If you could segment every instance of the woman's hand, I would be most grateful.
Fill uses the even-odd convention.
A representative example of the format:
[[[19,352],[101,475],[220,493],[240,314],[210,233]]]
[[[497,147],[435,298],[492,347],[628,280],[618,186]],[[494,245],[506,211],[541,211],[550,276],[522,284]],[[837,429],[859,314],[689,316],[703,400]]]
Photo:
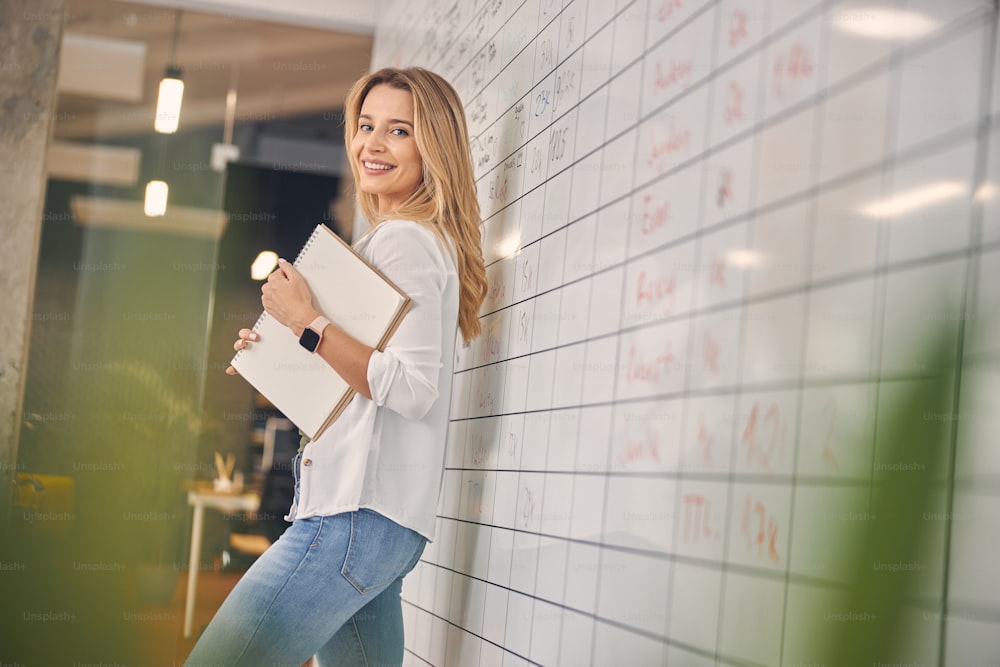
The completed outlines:
[[[233,346],[234,350],[239,351],[249,349],[251,342],[259,340],[259,336],[250,329],[244,328],[239,330],[238,334],[239,338],[235,342]],[[227,374],[234,375],[238,374],[238,372],[231,364],[225,371]]]
[[[262,288],[261,302],[266,312],[282,324],[290,328],[296,336],[300,336],[302,332],[319,314],[313,306],[311,291],[303,277],[292,264],[280,258],[278,268],[272,272]]]

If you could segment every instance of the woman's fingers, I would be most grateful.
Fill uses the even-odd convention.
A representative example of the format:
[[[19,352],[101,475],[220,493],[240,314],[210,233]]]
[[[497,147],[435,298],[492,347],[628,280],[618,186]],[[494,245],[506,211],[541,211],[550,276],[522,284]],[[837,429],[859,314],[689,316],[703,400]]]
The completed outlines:
[[[247,349],[252,341],[257,341],[259,338],[258,334],[249,329],[244,328],[239,330],[239,338],[234,343],[233,348],[238,351],[240,350]]]
[[[238,333],[239,338],[234,343],[233,348],[237,351],[248,349],[252,341],[258,341],[260,336],[252,330],[247,328],[241,328]],[[230,375],[237,375],[238,371],[231,365],[225,369],[225,372]]]

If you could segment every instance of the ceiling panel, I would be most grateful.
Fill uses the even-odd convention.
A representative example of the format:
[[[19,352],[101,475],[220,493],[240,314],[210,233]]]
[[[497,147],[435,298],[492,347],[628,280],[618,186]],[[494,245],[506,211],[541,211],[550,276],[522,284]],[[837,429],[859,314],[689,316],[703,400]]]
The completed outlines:
[[[246,17],[255,12],[253,2],[185,3],[234,9],[237,4],[245,5],[245,13],[210,14],[186,9],[179,10],[152,4],[127,3],[108,0],[68,0],[65,30],[69,41],[118,40],[146,47],[139,96],[133,101],[108,100],[85,82],[117,79],[120,75],[112,65],[87,64],[67,73],[64,92],[60,96],[55,132],[58,139],[96,140],[151,131],[158,85],[168,64],[175,60],[184,72],[185,92],[180,124],[182,129],[223,123],[227,93],[230,87],[237,89],[236,121],[271,120],[340,109],[350,85],[370,67],[372,37],[359,29],[339,30],[310,28],[292,24],[268,22]],[[315,2],[293,3],[300,13],[310,6],[315,13],[321,11]],[[313,21],[313,25],[335,25],[332,9],[326,19]],[[179,32],[174,55],[174,34],[179,19]],[[328,3],[356,6],[371,3]]]

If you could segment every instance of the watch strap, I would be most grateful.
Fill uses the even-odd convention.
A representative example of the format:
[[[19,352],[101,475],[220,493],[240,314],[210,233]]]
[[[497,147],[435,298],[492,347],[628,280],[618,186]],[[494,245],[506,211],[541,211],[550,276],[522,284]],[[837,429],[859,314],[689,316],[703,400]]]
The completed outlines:
[[[327,325],[331,324],[330,320],[321,315],[313,320],[307,327],[315,332],[319,337],[319,341],[316,348],[322,340],[323,333]]]

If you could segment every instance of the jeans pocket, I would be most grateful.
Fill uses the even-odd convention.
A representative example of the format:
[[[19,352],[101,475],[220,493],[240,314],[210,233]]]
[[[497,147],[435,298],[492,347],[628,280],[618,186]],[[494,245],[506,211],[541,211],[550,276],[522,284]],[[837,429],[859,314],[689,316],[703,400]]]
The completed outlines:
[[[383,589],[414,567],[426,542],[425,538],[412,530],[403,527],[371,510],[361,509],[351,514],[351,535],[341,574],[362,595]]]

